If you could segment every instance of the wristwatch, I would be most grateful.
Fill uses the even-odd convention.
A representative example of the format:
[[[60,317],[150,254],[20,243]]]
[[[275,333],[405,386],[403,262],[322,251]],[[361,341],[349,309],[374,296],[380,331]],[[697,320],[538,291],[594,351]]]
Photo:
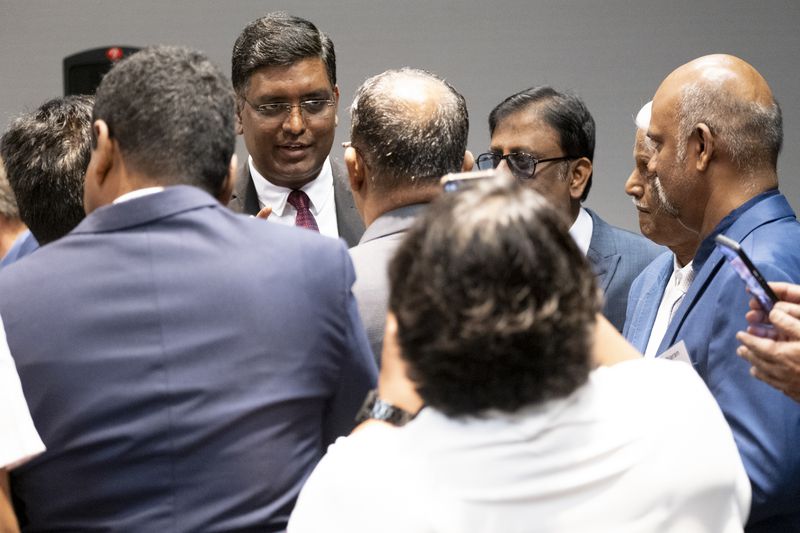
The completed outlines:
[[[356,417],[356,422],[360,423],[366,420],[371,419],[385,421],[395,426],[401,427],[413,419],[416,415],[395,406],[379,398],[377,388],[369,392],[365,400]]]

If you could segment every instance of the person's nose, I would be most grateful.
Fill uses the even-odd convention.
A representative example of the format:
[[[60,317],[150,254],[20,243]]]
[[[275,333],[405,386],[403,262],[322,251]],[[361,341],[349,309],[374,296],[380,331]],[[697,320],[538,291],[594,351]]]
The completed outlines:
[[[644,193],[644,185],[639,172],[638,169],[634,169],[626,181],[624,187],[626,194],[633,197],[638,199],[642,197]]]
[[[288,116],[285,119],[282,126],[285,131],[295,136],[301,135],[306,130],[306,124],[302,112],[302,108],[299,106],[295,106],[290,109]]]

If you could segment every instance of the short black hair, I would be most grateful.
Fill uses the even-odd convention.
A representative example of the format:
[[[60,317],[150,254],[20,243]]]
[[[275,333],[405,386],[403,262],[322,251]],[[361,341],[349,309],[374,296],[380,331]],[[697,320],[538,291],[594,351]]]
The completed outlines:
[[[600,300],[594,274],[569,233],[565,218],[536,192],[507,178],[481,182],[461,192],[443,195],[414,223],[390,264],[390,309],[396,316],[402,357],[408,364],[410,376],[424,402],[450,416],[477,415],[489,409],[513,412],[525,406],[567,396],[589,379],[592,331]]]
[[[315,25],[308,20],[282,12],[273,12],[251,22],[244,28],[234,44],[232,56],[232,72],[231,76],[234,89],[239,96],[243,96],[250,78],[254,71],[265,67],[278,66],[287,66],[304,59],[318,57],[325,65],[331,87],[336,86],[336,57],[333,43],[327,35],[319,31]]]
[[[417,69],[405,68],[383,72],[368,79],[357,90],[351,110],[351,141],[362,153],[375,172],[382,177],[375,185],[385,190],[401,187],[436,184],[443,175],[461,170],[466,149],[469,121],[465,98],[448,83],[431,72]],[[442,94],[433,112],[424,112],[408,103],[406,99],[392,96],[397,83],[418,82],[420,90],[428,86]]]
[[[85,217],[83,202],[84,177],[91,155],[91,134],[93,97],[88,96],[69,96],[48,100],[35,111],[21,116],[14,120],[0,140],[0,154],[4,161],[7,177],[16,198],[20,216],[40,244],[44,245],[66,235]]]
[[[164,185],[183,184],[197,186],[217,197],[224,183],[235,148],[234,97],[228,81],[221,71],[203,53],[183,47],[157,46],[144,49],[119,62],[103,79],[97,90],[93,117],[107,122],[111,138],[116,138],[125,161],[155,181]]]
[[[593,161],[595,146],[595,121],[582,99],[572,92],[561,92],[549,86],[536,86],[524,90],[506,98],[492,110],[489,116],[490,135],[492,135],[500,122],[509,116],[535,105],[543,120],[558,133],[560,146],[566,156],[577,157],[585,157]],[[592,175],[589,176],[580,201],[586,201],[592,184]]]

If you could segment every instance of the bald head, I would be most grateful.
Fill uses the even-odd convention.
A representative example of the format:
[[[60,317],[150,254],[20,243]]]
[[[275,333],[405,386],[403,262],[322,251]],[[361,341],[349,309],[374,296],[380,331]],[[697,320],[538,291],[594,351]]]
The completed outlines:
[[[386,189],[436,184],[442,175],[460,170],[464,160],[468,130],[468,116],[464,98],[449,84],[432,73],[420,70],[407,68],[398,70],[390,70],[366,80],[357,91],[351,110],[351,126],[350,137],[353,145],[363,157],[373,176],[376,189]]]
[[[775,170],[783,139],[781,111],[765,79],[748,63],[737,57],[721,54],[715,54],[696,59],[676,69],[663,82],[655,95],[653,105],[657,112],[666,112],[677,118],[677,146],[679,159],[685,159],[686,141],[699,123],[708,126],[722,155],[726,156],[740,171],[753,171],[763,169]]]

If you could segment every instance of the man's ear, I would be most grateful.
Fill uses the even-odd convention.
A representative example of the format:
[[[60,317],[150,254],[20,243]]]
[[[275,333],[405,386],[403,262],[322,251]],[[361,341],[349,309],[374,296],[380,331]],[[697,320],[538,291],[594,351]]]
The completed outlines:
[[[572,163],[569,176],[570,182],[570,195],[573,200],[577,200],[579,201],[588,183],[588,181],[592,174],[593,168],[592,162],[586,157],[581,157]]]
[[[347,169],[348,173],[351,190],[355,193],[362,193],[365,185],[366,175],[366,167],[362,157],[356,149],[350,145],[345,150],[344,157],[345,165]]]
[[[237,177],[238,161],[238,156],[234,153],[231,158],[229,165],[228,173],[223,182],[217,197],[218,201],[223,205],[227,205],[230,201],[235,185]]]
[[[715,145],[715,139],[709,127],[703,123],[698,123],[695,127],[690,137],[689,148],[695,155],[695,166],[698,171],[702,172],[707,170],[713,156]]]
[[[335,113],[335,127],[338,126],[338,110],[339,96],[339,92],[338,85],[334,85],[333,90],[333,95],[335,102],[335,107],[334,105]]]
[[[235,111],[235,130],[237,135],[243,135],[242,116],[241,118],[242,111],[243,113],[244,102],[243,98],[239,96],[236,96]]]
[[[474,162],[475,162],[473,154],[468,150],[466,150],[465,153],[462,165],[462,172],[468,172],[472,170],[474,166]]]
[[[87,215],[105,203],[104,186],[113,166],[116,148],[114,141],[110,137],[108,126],[103,120],[97,120],[92,124],[93,147],[90,160],[84,175],[84,209]]]

